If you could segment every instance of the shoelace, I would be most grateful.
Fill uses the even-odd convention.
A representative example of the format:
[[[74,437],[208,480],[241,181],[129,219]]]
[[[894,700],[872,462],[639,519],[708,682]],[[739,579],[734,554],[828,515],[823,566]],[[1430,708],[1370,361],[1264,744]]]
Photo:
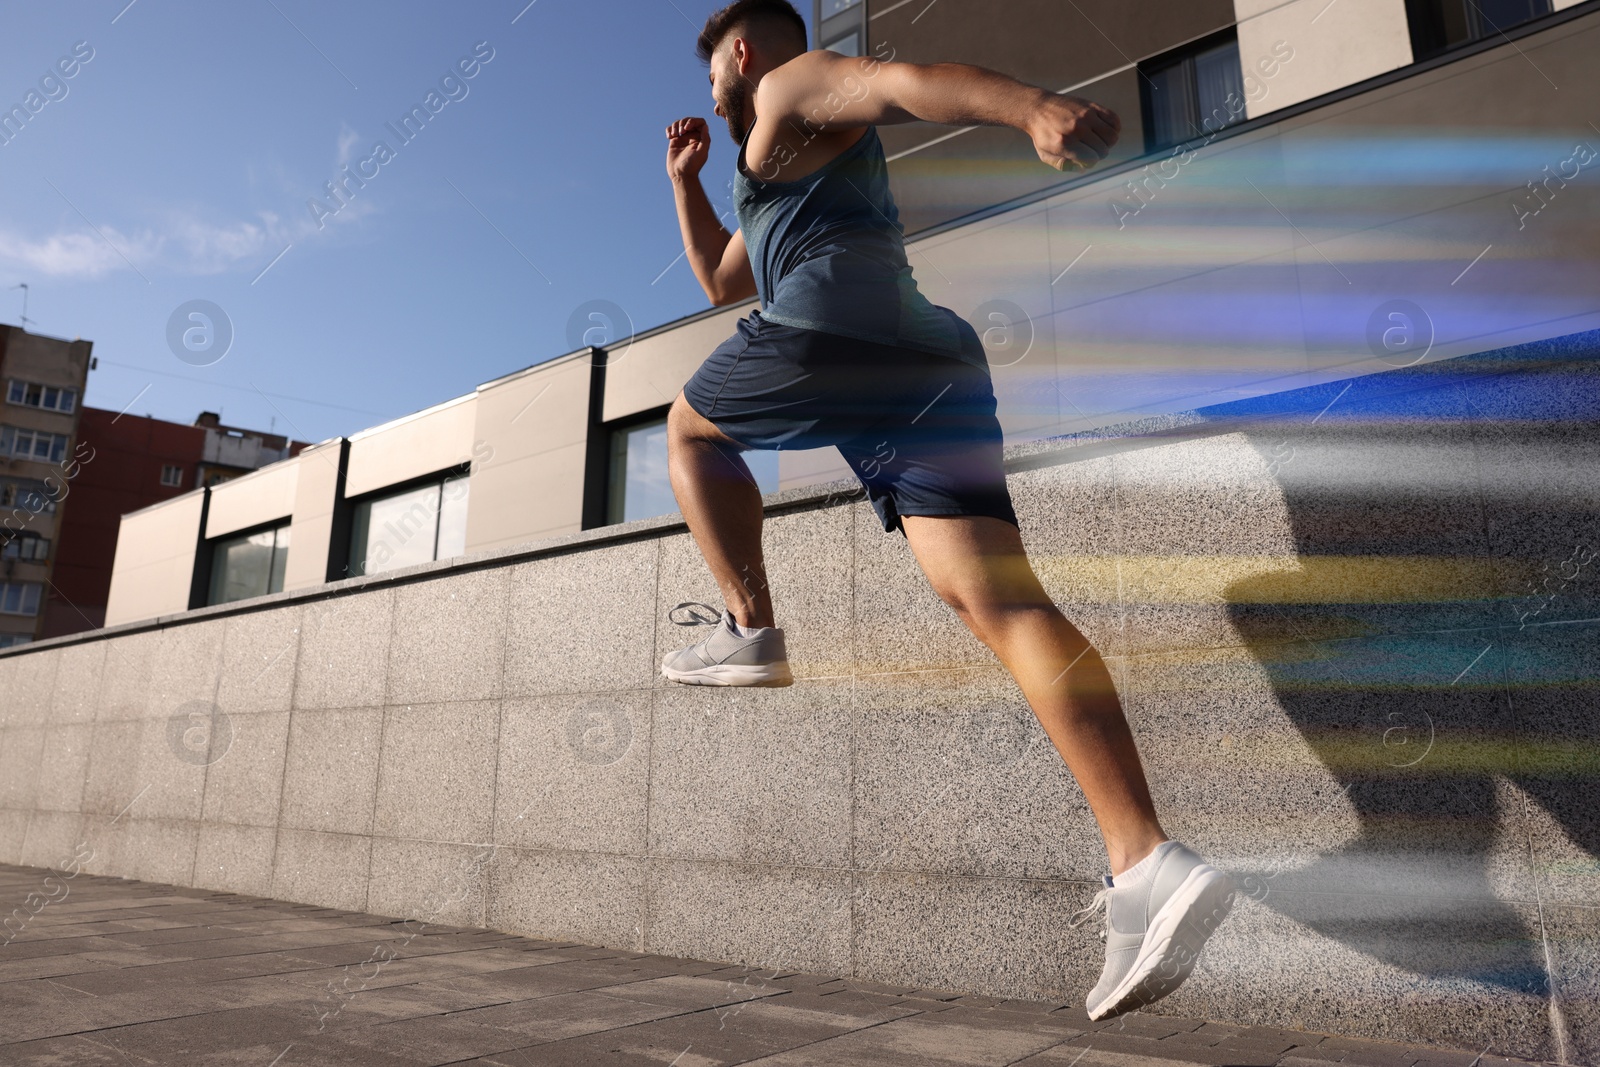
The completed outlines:
[[[684,602],[674,606],[667,614],[669,619],[674,625],[685,626],[717,625],[721,620],[721,611],[701,602]],[[674,616],[681,610],[687,608],[697,608],[704,609],[709,614],[709,618],[698,612],[690,611],[688,621],[681,621]]]
[[[1097,912],[1108,910],[1110,895],[1112,891],[1111,886],[1099,891],[1088,906],[1074,913],[1068,924],[1069,928],[1077,928],[1092,918]],[[1103,927],[1100,936],[1103,941],[1107,935]]]

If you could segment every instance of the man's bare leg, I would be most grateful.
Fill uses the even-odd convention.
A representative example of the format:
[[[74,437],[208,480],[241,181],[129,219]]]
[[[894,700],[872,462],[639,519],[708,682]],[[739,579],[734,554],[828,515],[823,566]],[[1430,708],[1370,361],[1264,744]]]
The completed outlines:
[[[739,452],[739,447],[686,402],[681,391],[670,409],[667,419],[669,475],[673,491],[692,535],[718,585],[726,605],[741,627],[773,627],[773,611],[765,574],[761,540],[763,513],[760,490]]]
[[[1132,866],[1166,838],[1155,815],[1139,756],[1108,671],[1098,652],[1052,603],[1029,564],[1017,528],[997,518],[962,516],[906,516],[902,519],[912,550],[934,589],[1007,667],[1088,799],[1105,839],[1113,877]],[[743,627],[775,625],[761,548],[762,507],[758,489],[736,445],[678,395],[668,415],[669,476],[680,508],[728,606]]]
[[[1155,813],[1139,756],[1108,670],[1094,646],[1055,607],[1032,570],[1016,526],[988,516],[903,516],[904,529],[913,552],[934,589],[1011,673],[1045,730],[1083,790],[1105,839],[1113,877],[1127,870],[1166,839]]]

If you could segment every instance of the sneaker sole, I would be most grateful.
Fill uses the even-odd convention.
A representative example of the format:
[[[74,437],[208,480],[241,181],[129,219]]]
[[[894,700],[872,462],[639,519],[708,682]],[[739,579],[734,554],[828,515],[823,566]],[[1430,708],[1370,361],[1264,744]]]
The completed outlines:
[[[722,664],[710,666],[691,671],[681,671],[662,665],[662,674],[670,680],[682,684],[716,686],[783,687],[793,685],[793,675],[785,663],[755,666]]]
[[[1176,990],[1192,972],[1205,943],[1230,913],[1236,892],[1228,876],[1207,864],[1198,865],[1154,918],[1142,944],[1140,954],[1128,976],[1089,1018],[1095,1021],[1119,1015],[1159,1000]]]

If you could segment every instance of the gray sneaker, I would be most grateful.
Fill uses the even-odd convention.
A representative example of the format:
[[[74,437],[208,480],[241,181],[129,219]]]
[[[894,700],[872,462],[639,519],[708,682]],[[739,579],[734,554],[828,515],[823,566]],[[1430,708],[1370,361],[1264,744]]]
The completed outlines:
[[[1076,914],[1069,924],[1078,927],[1104,905],[1107,913],[1106,941],[1107,960],[1099,983],[1087,997],[1086,1008],[1091,1021],[1112,1017],[1154,1002],[1176,990],[1191,973],[1205,942],[1229,913],[1236,893],[1230,879],[1180,843],[1169,841],[1157,847],[1155,865],[1149,876],[1127,886],[1114,886],[1110,877],[1091,905]]]
[[[788,664],[784,634],[782,628],[770,627],[748,630],[745,637],[736,635],[731,628],[734,622],[731,612],[724,610],[709,637],[691,647],[669,653],[662,662],[662,675],[673,681],[690,685],[782,687],[792,685],[793,677]]]

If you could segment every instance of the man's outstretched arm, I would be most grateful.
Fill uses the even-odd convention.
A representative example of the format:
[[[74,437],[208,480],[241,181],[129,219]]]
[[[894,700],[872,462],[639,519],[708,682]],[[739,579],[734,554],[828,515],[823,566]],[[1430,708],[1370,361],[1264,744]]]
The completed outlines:
[[[918,64],[880,61],[872,57],[846,57],[827,50],[808,51],[769,73],[757,86],[756,112],[779,115],[801,129],[829,130],[921,120],[955,126],[1007,125],[1029,134],[1042,161],[1058,169],[1087,168],[1104,159],[1120,135],[1121,120],[1109,109],[1080,97],[1057,94],[1022,82],[987,68],[957,63]]]
[[[672,180],[680,228],[690,266],[713,306],[736,303],[757,294],[757,287],[742,234],[736,230],[731,236],[718,218],[700,182],[699,173],[708,155],[710,139],[704,118],[684,118],[668,126],[667,170]]]

